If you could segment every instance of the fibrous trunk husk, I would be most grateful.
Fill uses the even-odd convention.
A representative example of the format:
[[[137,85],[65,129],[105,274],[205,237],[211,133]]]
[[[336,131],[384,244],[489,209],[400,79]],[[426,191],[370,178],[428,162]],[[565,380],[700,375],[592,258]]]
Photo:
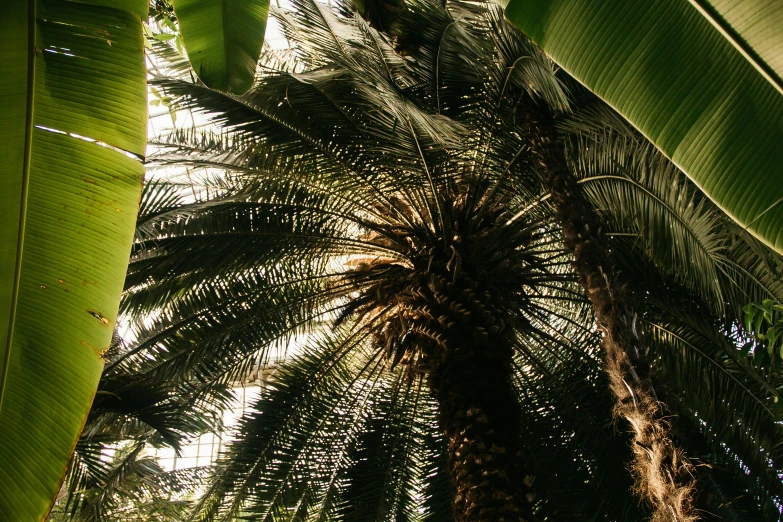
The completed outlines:
[[[510,376],[511,372],[510,359],[483,354],[465,354],[459,351],[448,355],[431,376],[431,386],[439,405],[439,422],[448,442],[448,468],[454,491],[453,508],[456,522],[521,522],[531,520],[529,503],[532,498],[525,484],[525,473],[519,446],[519,408],[511,391]]]
[[[439,423],[446,437],[449,474],[454,491],[453,509],[456,522],[526,522],[532,520],[530,504],[534,497],[530,489],[530,478],[526,476],[520,445],[519,419],[521,415],[511,382],[513,349],[506,329],[492,328],[499,313],[476,301],[460,303],[459,295],[479,291],[478,287],[460,290],[449,283],[438,285],[433,281],[434,285],[443,287],[438,290],[449,296],[450,310],[437,306],[440,312],[448,316],[452,327],[442,329],[441,343],[432,352],[433,361],[429,379],[431,389],[439,405]],[[476,317],[486,317],[489,324],[476,324]],[[456,284],[471,285],[469,280],[463,279]]]
[[[552,199],[565,239],[565,247],[574,254],[573,266],[590,299],[602,337],[602,347],[611,389],[615,397],[614,414],[627,420],[633,431],[633,474],[638,494],[653,505],[653,522],[686,522],[698,519],[693,506],[695,486],[693,467],[672,440],[670,423],[664,417],[663,405],[657,400],[650,377],[650,364],[637,326],[637,315],[627,299],[623,286],[619,281],[602,235],[601,220],[584,196],[575,178],[568,169],[563,148],[558,139],[551,115],[544,109],[536,108],[527,111],[526,117],[530,130],[531,151],[543,177],[544,184]]]

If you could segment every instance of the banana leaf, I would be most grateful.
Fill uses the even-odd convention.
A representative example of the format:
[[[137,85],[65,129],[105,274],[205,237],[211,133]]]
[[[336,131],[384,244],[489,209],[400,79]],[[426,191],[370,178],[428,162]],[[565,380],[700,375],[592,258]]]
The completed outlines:
[[[94,395],[103,365],[102,356],[111,340],[131,244],[143,172],[142,158],[146,139],[146,83],[141,24],[148,8],[146,0],[4,0],[0,5],[0,183],[0,521],[41,521],[50,509]]]
[[[776,0],[638,0],[631,2],[623,0],[504,0],[508,19],[534,41],[563,68],[621,113],[691,178],[718,205],[746,229],[779,253],[783,253],[783,66],[783,2]]]
[[[264,38],[270,0],[175,0],[174,7],[179,24],[184,46],[192,66],[201,81],[211,88],[235,94],[242,94],[251,87]]]

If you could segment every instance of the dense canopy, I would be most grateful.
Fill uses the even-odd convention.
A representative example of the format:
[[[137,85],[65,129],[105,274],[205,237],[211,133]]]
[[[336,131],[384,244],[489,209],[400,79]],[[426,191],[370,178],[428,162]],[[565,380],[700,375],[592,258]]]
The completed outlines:
[[[374,29],[349,4],[295,0],[291,9],[271,9],[293,46],[285,51],[264,50],[254,88],[238,97],[207,88],[191,75],[186,61],[164,42],[154,46],[159,62],[153,85],[183,108],[209,116],[211,128],[179,129],[154,139],[121,310],[133,331],[126,341],[117,337],[54,518],[75,515],[98,521],[157,515],[168,519],[341,520],[634,520],[661,513],[633,495],[632,450],[640,447],[625,419],[612,419],[613,398],[603,363],[602,330],[596,326],[590,294],[583,291],[570,249],[564,246],[563,211],[550,191],[534,146],[545,131],[552,134],[577,189],[601,222],[594,234],[607,244],[603,267],[615,274],[650,363],[649,377],[674,442],[692,460],[698,513],[733,520],[778,520],[783,489],[780,479],[780,356],[759,348],[742,327],[743,304],[783,298],[783,260],[727,218],[660,152],[508,24],[499,8],[475,2],[410,2],[400,16],[406,39]],[[214,469],[164,473],[144,454],[144,445],[173,445],[212,426],[234,383],[259,361],[279,352],[288,356]],[[191,502],[169,502],[169,494],[189,491]]]

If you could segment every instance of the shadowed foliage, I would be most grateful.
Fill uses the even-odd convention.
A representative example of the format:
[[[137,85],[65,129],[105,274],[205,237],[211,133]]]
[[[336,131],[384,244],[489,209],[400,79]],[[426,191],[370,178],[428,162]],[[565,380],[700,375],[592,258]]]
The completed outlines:
[[[156,443],[173,444],[199,428],[188,424],[222,408],[227,387],[270,356],[288,355],[215,467],[190,515],[197,520],[640,520],[651,510],[632,495],[631,430],[624,420],[612,421],[613,401],[592,306],[572,265],[562,215],[535,150],[531,108],[556,115],[546,128],[603,236],[607,266],[612,266],[644,345],[655,410],[669,416],[674,443],[690,455],[698,492],[694,506],[728,519],[777,520],[780,483],[777,464],[779,368],[754,365],[742,350],[741,306],[750,300],[783,298],[779,257],[739,230],[643,138],[561,71],[504,20],[499,9],[469,2],[410,2],[398,21],[419,39],[407,57],[394,52],[394,37],[376,31],[349,6],[295,0],[293,10],[272,9],[294,47],[287,51],[264,51],[255,88],[239,98],[212,90],[193,80],[180,57],[163,44],[155,47],[166,67],[153,83],[182,108],[209,115],[213,129],[181,129],[155,139],[147,183],[121,309],[133,326],[133,341],[112,352],[101,389],[133,389],[134,383],[165,383],[145,423]],[[120,424],[142,421],[140,405],[123,411]]]

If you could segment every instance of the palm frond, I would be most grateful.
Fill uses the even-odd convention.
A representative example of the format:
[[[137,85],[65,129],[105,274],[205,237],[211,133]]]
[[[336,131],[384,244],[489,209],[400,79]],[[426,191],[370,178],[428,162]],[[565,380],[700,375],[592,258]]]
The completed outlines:
[[[679,170],[654,147],[645,141],[611,110],[599,107],[586,109],[562,125],[563,130],[576,136],[571,141],[573,166],[587,195],[603,215],[609,236],[632,238],[634,247],[644,252],[657,266],[681,284],[689,286],[715,308],[715,314],[728,313],[727,321],[741,320],[741,307],[745,303],[766,298],[780,298],[783,287],[783,280],[774,275],[782,267],[780,257],[768,250],[763,257],[765,263],[750,252],[759,252],[761,247],[741,233]]]
[[[533,509],[541,520],[636,520],[646,515],[630,494],[627,438],[614,426],[593,316],[577,280],[529,149],[531,129],[521,120],[532,103],[562,117],[572,167],[591,202],[599,210],[631,298],[637,299],[658,372],[669,386],[661,397],[683,418],[683,443],[713,470],[703,473],[706,509],[738,496],[742,499],[720,513],[754,515],[753,504],[763,505],[769,520],[779,499],[777,376],[755,370],[736,347],[743,335],[737,321],[742,304],[762,296],[781,297],[782,261],[737,228],[649,144],[557,68],[538,48],[504,21],[500,8],[467,1],[412,0],[398,15],[408,34],[402,54],[398,35],[380,33],[341,0],[333,8],[316,0],[293,0],[292,9],[272,9],[293,47],[285,52],[265,50],[253,90],[239,98],[208,89],[181,68],[181,57],[163,48],[153,83],[183,108],[207,115],[211,128],[178,129],[154,139],[148,168],[155,176],[145,189],[122,305],[132,338],[107,353],[107,371],[68,484],[77,492],[88,484],[105,492],[79,498],[81,509],[92,499],[107,513],[121,513],[122,483],[165,481],[160,471],[107,460],[110,444],[176,446],[197,433],[220,429],[219,414],[230,401],[230,386],[271,355],[286,355],[270,385],[242,421],[194,511],[195,519],[439,521],[452,518],[447,442],[428,373],[464,346],[503,358],[518,393]],[[140,514],[168,508],[162,494],[133,497]]]
[[[366,335],[338,331],[305,350],[303,354],[282,367],[257,404],[256,411],[243,418],[238,429],[237,441],[229,446],[226,453],[219,463],[212,482],[197,508],[198,520],[229,519],[235,516],[251,514],[259,520],[274,520],[291,509],[302,516],[336,487],[335,480],[330,480],[360,428],[370,395],[382,369],[375,354],[357,348],[366,342]]]

